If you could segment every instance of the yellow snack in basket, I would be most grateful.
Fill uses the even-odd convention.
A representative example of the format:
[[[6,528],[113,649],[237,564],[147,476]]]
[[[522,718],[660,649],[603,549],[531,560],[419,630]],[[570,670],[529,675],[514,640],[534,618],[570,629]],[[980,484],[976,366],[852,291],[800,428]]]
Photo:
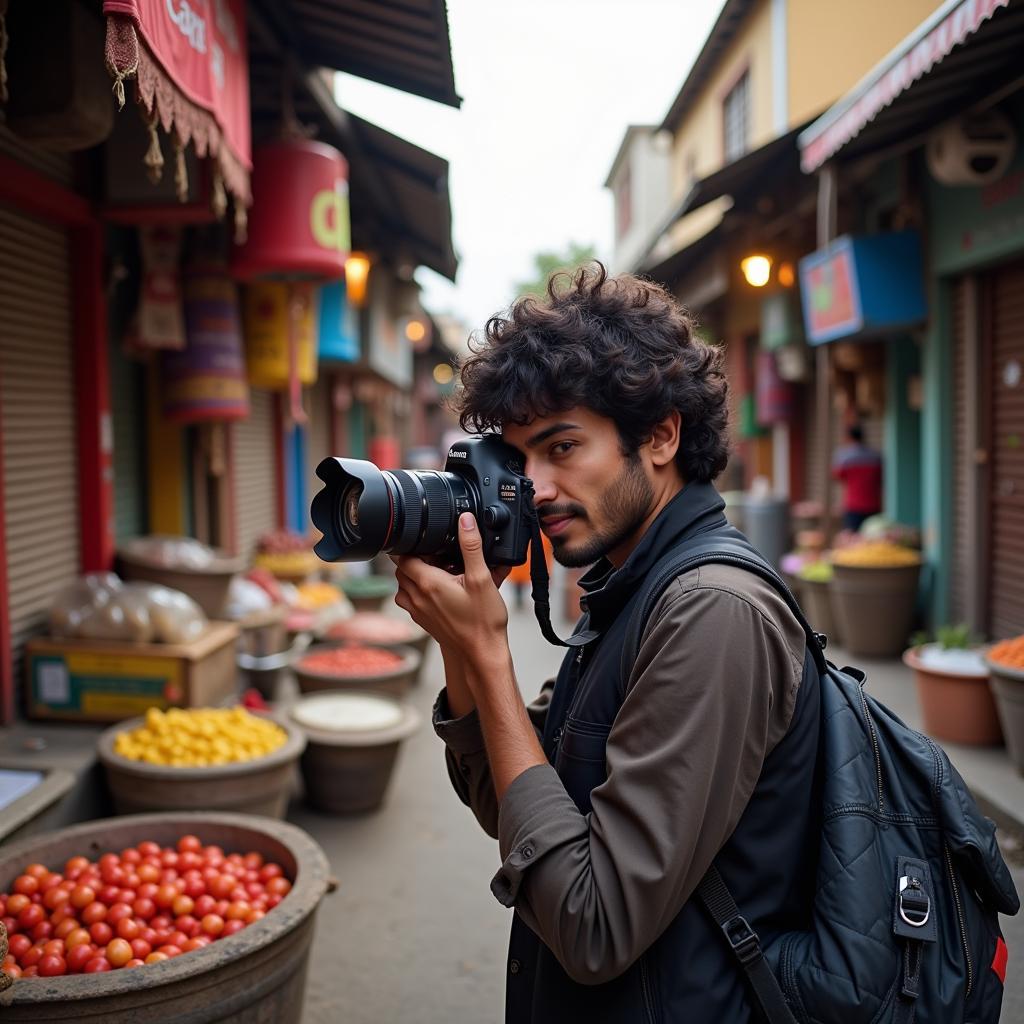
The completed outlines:
[[[172,708],[165,712],[155,708],[147,710],[144,726],[117,734],[114,745],[114,752],[126,758],[151,764],[178,767],[199,767],[247,761],[270,753],[283,745],[287,737],[285,731],[275,723],[252,714],[240,705],[230,709],[210,708],[184,709]]]
[[[869,568],[886,568],[908,566],[920,564],[921,560],[920,554],[912,549],[885,541],[857,543],[856,545],[835,550],[832,555],[832,562],[836,565]]]

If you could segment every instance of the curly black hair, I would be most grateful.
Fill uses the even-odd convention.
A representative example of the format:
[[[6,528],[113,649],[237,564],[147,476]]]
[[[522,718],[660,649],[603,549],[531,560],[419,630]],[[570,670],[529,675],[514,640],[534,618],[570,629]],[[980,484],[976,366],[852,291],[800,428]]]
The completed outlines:
[[[544,299],[530,295],[519,298],[504,315],[496,315],[487,322],[484,340],[461,367],[461,388],[454,399],[463,429],[472,432],[500,431],[505,423],[524,425],[535,419],[581,405],[615,422],[626,455],[633,455],[652,435],[654,426],[678,409],[682,422],[677,464],[684,481],[711,482],[725,467],[729,457],[727,387],[720,350],[697,337],[694,320],[667,290],[652,282],[630,275],[609,276],[603,264],[595,261],[572,272],[552,275]]]

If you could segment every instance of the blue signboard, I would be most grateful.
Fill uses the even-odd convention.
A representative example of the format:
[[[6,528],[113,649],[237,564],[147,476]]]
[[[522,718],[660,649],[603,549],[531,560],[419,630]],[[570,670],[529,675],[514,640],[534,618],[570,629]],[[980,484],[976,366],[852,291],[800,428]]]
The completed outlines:
[[[319,295],[319,333],[318,356],[321,362],[357,362],[360,354],[358,311],[348,303],[344,281],[338,281],[322,286]]]
[[[859,237],[844,236],[800,260],[800,278],[805,328],[808,341],[816,344],[906,328],[924,320],[927,312],[922,266],[920,238],[916,232],[907,231]]]

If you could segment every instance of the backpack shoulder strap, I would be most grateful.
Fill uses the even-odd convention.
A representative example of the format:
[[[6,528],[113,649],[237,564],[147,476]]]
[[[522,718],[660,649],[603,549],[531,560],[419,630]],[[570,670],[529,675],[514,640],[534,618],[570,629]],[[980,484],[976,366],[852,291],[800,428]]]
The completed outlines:
[[[687,571],[706,564],[722,564],[735,565],[760,577],[774,587],[804,630],[810,650],[820,673],[827,671],[824,650],[826,638],[812,629],[789,588],[779,575],[741,535],[706,534],[697,536],[672,549],[654,565],[640,589],[628,621],[621,654],[622,680],[628,680],[638,652],[644,628],[654,606],[671,581]]]

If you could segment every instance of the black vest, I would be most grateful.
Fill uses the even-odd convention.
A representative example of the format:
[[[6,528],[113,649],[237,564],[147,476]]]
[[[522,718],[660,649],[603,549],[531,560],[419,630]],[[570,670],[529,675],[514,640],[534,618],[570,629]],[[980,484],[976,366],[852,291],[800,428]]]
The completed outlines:
[[[618,979],[591,987],[571,980],[554,956],[516,914],[513,920],[507,975],[506,1012],[507,1024],[743,1024],[754,1017],[743,976],[720,931],[694,897],[688,901],[654,944]],[[585,615],[576,631],[595,630],[597,638],[565,655],[555,686],[543,740],[544,751],[582,814],[591,812],[590,793],[606,779],[605,750],[608,735],[625,695],[620,663],[623,638],[634,598],[647,571],[675,545],[698,534],[710,534],[726,525],[723,502],[712,485],[689,484],[664,510],[619,571],[601,562],[583,578]],[[819,727],[818,674],[808,651],[801,686],[789,731],[767,758],[747,808],[715,863],[743,914],[768,947],[774,934],[805,927],[814,875],[815,782]]]

